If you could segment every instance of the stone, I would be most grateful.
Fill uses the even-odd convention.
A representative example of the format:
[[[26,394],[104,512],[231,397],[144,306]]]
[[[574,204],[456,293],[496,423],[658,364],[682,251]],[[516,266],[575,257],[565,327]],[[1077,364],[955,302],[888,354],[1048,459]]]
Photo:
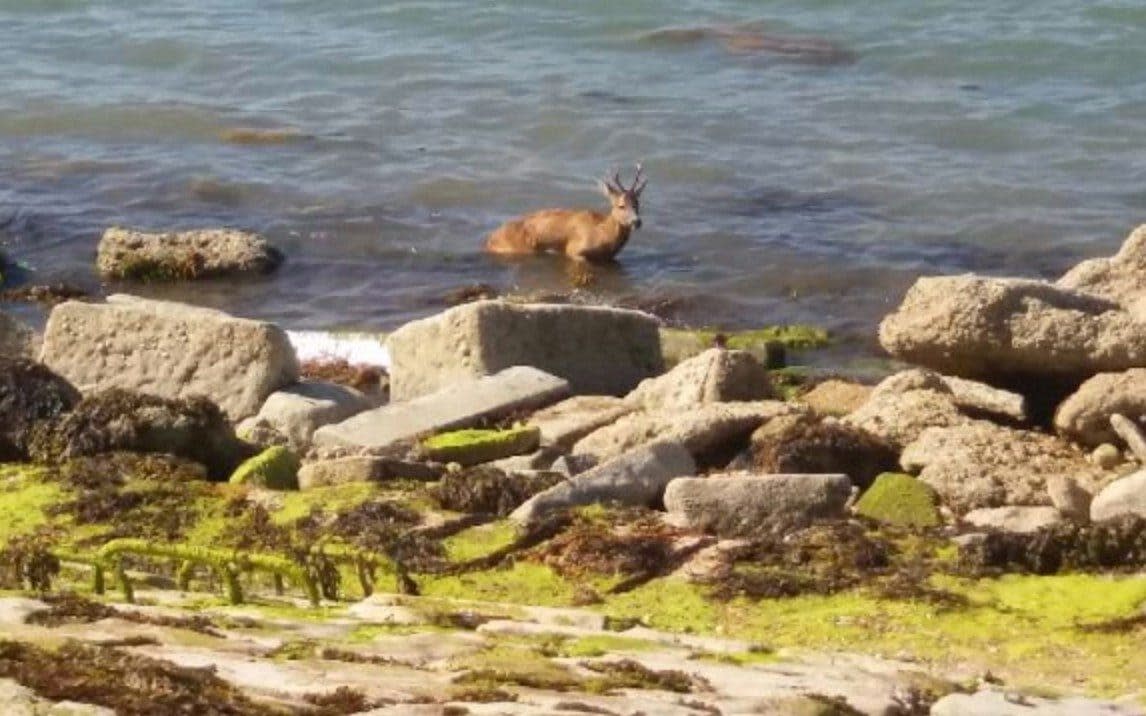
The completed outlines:
[[[26,358],[0,355],[0,461],[17,460],[26,458],[31,429],[40,421],[54,419],[71,410],[82,399],[79,391],[66,380],[41,364]]]
[[[269,395],[257,414],[240,426],[240,433],[245,427],[266,426],[286,437],[289,445],[302,453],[309,447],[314,432],[322,426],[343,421],[374,406],[369,397],[354,388],[323,381],[302,380]]]
[[[7,716],[115,716],[115,711],[109,708],[69,701],[54,702],[39,696],[32,690],[20,684],[13,679],[0,678],[0,712]]]
[[[1007,506],[994,508],[982,508],[971,511],[962,516],[963,522],[980,529],[988,529],[1016,533],[1034,533],[1041,529],[1063,523],[1063,516],[1056,508],[1049,506]]]
[[[1054,427],[1061,435],[1088,447],[1093,447],[1108,442],[1117,442],[1118,436],[1110,423],[1112,414],[1121,414],[1135,421],[1146,416],[1146,368],[1136,368],[1117,373],[1100,373],[1090,378],[1080,385],[1077,390],[1059,405],[1054,416]]]
[[[53,420],[41,423],[33,432],[28,443],[28,453],[36,462],[55,463],[79,457],[115,451],[163,453],[191,460],[205,466],[212,479],[225,479],[254,451],[235,436],[232,428],[217,406],[203,398],[176,400],[116,389],[84,397],[71,411]]]
[[[314,433],[313,441],[316,446],[340,446],[381,448],[436,432],[473,426],[483,420],[502,417],[517,412],[550,405],[570,395],[567,381],[531,367],[519,366],[504,370],[491,376],[461,381],[438,391],[406,402],[396,403],[360,413],[345,421],[320,428]]]
[[[808,391],[796,397],[797,401],[807,405],[817,414],[842,417],[860,408],[870,398],[874,387],[837,379],[830,379],[817,384]]]
[[[303,490],[359,482],[382,482],[394,479],[406,479],[430,481],[439,479],[445,473],[445,466],[440,464],[412,462],[383,456],[369,455],[358,455],[308,462],[302,465],[297,474],[299,489]]]
[[[637,409],[620,398],[612,396],[575,396],[535,413],[528,419],[528,424],[540,430],[541,444],[570,450],[577,441],[596,430],[612,423],[625,415],[633,412]]]
[[[806,412],[803,406],[775,401],[705,404],[688,411],[671,410],[632,413],[590,434],[575,444],[572,450],[574,456],[588,456],[599,461],[607,460],[636,447],[659,440],[681,442],[697,460],[733,448],[746,441],[753,431],[765,422],[778,416]]]
[[[34,340],[32,329],[4,311],[0,311],[0,357],[15,358],[15,357],[32,358],[32,347]]]
[[[626,397],[626,401],[647,410],[685,410],[706,403],[763,400],[774,396],[767,370],[756,358],[746,351],[713,348],[680,363],[664,375],[644,380]]]
[[[985,417],[1015,422],[1023,422],[1029,419],[1025,396],[979,382],[953,376],[948,376],[923,368],[912,368],[889,376],[878,384],[873,391],[873,395],[882,396],[889,393],[899,395],[917,390],[927,390],[946,395],[961,412],[970,417]]]
[[[295,454],[285,447],[275,446],[267,449],[243,462],[232,474],[229,480],[231,484],[254,486],[277,490],[299,490],[298,473],[300,468],[299,461]]]
[[[566,482],[565,476],[556,472],[540,470],[525,470],[509,472],[485,465],[472,468],[446,472],[433,490],[434,499],[442,509],[471,514],[481,514],[505,517],[535,496]]]
[[[899,460],[906,471],[915,473],[938,492],[944,505],[959,514],[978,508],[1011,505],[1048,505],[1047,480],[1056,475],[1073,478],[1085,487],[1097,485],[1105,476],[1104,471],[1090,464],[1085,455],[1075,447],[1054,436],[1000,426],[984,421],[975,421],[969,424],[945,428],[929,428],[903,450]]]
[[[234,423],[257,412],[270,394],[298,379],[298,364],[285,332],[272,324],[233,317],[223,312],[176,303],[113,294],[103,304],[69,301],[54,307],[47,322],[40,360],[87,395],[116,387],[169,398],[205,397],[216,403]]]
[[[1109,443],[1104,443],[1099,445],[1090,453],[1089,458],[1092,464],[1106,470],[1111,470],[1123,462],[1123,458],[1122,451],[1117,447]]]
[[[1089,523],[1092,494],[1083,488],[1072,478],[1061,475],[1052,475],[1047,478],[1047,491],[1052,505],[1065,517],[1079,523],[1084,524]]]
[[[1141,470],[1113,481],[1095,495],[1090,506],[1090,518],[1092,522],[1100,522],[1112,519],[1122,515],[1134,515],[1146,517],[1146,470]]]
[[[1133,703],[1120,703],[1080,697],[1057,699],[1012,694],[999,690],[991,689],[969,693],[953,693],[945,696],[934,703],[930,710],[931,716],[1141,716],[1142,709]]]
[[[938,526],[942,522],[938,507],[938,496],[932,487],[912,476],[900,473],[886,473],[879,475],[854,505],[854,513],[881,523],[902,527],[923,528]]]
[[[930,389],[917,389],[904,392],[881,391],[877,390],[865,404],[843,418],[843,422],[865,430],[885,440],[895,448],[901,449],[918,438],[926,428],[939,427],[950,427],[969,423],[970,419],[957,408],[949,393]]]
[[[432,317],[408,323],[390,335],[386,343],[391,358],[390,383],[392,400],[403,401],[437,391],[460,381],[493,374],[513,366],[530,366],[567,380],[574,394],[622,395],[633,389],[641,380],[661,373],[664,367],[656,318],[641,312],[595,306],[535,304],[518,304],[497,300],[463,304]]]
[[[853,489],[850,479],[844,474],[784,474],[764,475],[741,473],[674,479],[665,490],[664,503],[670,520],[680,526],[714,533],[723,537],[753,536],[768,533],[780,533],[806,526],[816,519],[842,517]]]
[[[1145,224],[1134,229],[1114,256],[1086,260],[1073,267],[1056,282],[1057,286],[1093,294],[1127,306],[1133,305],[1146,295],[1146,228]]]
[[[880,323],[879,343],[894,357],[947,374],[980,380],[994,385],[1027,384],[1033,379],[1077,383],[1099,372],[1119,371],[1146,364],[1146,323],[1110,300],[1040,281],[963,275],[919,278],[907,293],[900,307]]]
[[[1115,433],[1125,442],[1130,451],[1140,463],[1146,463],[1146,436],[1139,425],[1133,421],[1120,414],[1112,414],[1110,418],[1110,424]]]
[[[504,430],[484,430],[470,429],[447,432],[425,439],[422,443],[422,449],[429,459],[443,463],[457,463],[465,467],[531,452],[537,449],[540,443],[540,430],[535,427],[518,427]]]
[[[283,262],[283,255],[262,237],[253,233],[229,229],[208,229],[174,232],[150,232],[117,227],[105,229],[97,250],[97,269],[104,278],[146,281],[163,280],[185,280],[237,274],[266,274],[277,268]]]
[[[660,441],[631,450],[532,497],[511,513],[511,518],[521,523],[531,523],[553,510],[595,503],[606,502],[637,506],[651,506],[659,503],[667,485],[675,478],[695,474],[696,465],[688,450],[678,442]]]
[[[860,428],[839,421],[833,418],[820,419],[810,415],[792,415],[776,418],[765,423],[751,435],[752,465],[757,473],[844,473],[861,489],[868,487],[878,474],[897,468],[898,452],[886,441]]]

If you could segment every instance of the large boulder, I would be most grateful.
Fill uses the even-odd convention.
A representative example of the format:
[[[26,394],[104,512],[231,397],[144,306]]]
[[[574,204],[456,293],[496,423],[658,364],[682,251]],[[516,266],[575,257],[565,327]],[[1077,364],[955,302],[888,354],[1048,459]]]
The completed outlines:
[[[1082,291],[1109,299],[1129,307],[1146,296],[1146,224],[1136,228],[1126,239],[1117,254],[1108,258],[1097,258],[1083,261],[1071,269],[1056,282],[1059,287]]]
[[[680,363],[666,374],[643,381],[626,397],[626,401],[647,410],[688,409],[704,404],[718,402],[763,400],[774,396],[767,370],[752,354],[746,351],[713,348]]]
[[[114,388],[131,390],[173,399],[203,396],[216,403],[233,422],[257,413],[268,395],[298,379],[298,363],[286,334],[273,324],[233,317],[220,311],[123,295],[112,295],[103,304],[68,301],[55,307],[47,320],[40,360],[77,386],[86,395]]]
[[[696,466],[688,451],[677,442],[657,442],[630,451],[533,496],[510,514],[513,519],[523,523],[529,523],[554,510],[601,502],[638,506],[653,506],[661,501],[666,486],[675,478],[695,474]]]
[[[731,537],[779,533],[805,526],[815,519],[842,517],[852,490],[852,483],[845,474],[777,474],[773,475],[727,474],[700,478],[682,478],[671,481],[665,491],[664,502],[670,520],[679,525]]]
[[[711,455],[735,451],[745,446],[748,438],[756,428],[775,417],[808,411],[805,407],[777,401],[731,403],[713,403],[700,405],[689,411],[671,410],[632,413],[590,434],[575,444],[572,450],[574,456],[586,456],[599,461],[607,460],[639,446],[661,440],[675,441],[683,444],[696,459],[706,463]]]
[[[864,430],[881,438],[897,449],[901,449],[918,438],[924,430],[934,427],[947,427],[966,424],[972,420],[960,411],[948,392],[934,389],[913,389],[901,393],[892,391],[877,391],[859,408],[843,418],[843,422]]]
[[[80,392],[66,380],[43,365],[29,359],[0,355],[0,461],[21,459],[26,456],[30,429],[40,421],[54,419],[71,410],[81,399]]]
[[[881,322],[879,342],[892,356],[947,374],[977,379],[996,385],[1028,385],[1034,380],[1075,384],[1099,372],[1123,370],[1146,364],[1146,323],[1113,301],[1040,281],[964,275],[920,278],[907,293],[900,307]]]
[[[497,301],[481,301],[459,306],[432,317],[408,323],[389,336],[386,343],[392,362],[390,370],[391,400],[400,401],[430,393],[461,380],[486,376],[513,366],[532,366],[567,380],[575,394],[625,395],[642,380],[660,373],[664,368],[657,319],[641,312],[603,307],[576,305],[520,304]]]
[[[244,421],[239,427],[240,434],[264,428],[269,428],[284,436],[289,444],[302,453],[309,447],[314,432],[322,426],[343,421],[358,413],[373,407],[373,402],[365,394],[351,387],[322,381],[304,380],[272,393],[264,402],[257,415]]]
[[[170,454],[197,462],[205,466],[214,479],[227,479],[239,464],[253,453],[253,449],[236,437],[229,423],[217,406],[202,397],[178,400],[114,389],[83,398],[72,411],[50,421],[42,421],[30,433],[28,452],[35,461],[53,463],[79,457],[118,451]]]
[[[1121,414],[1136,422],[1146,415],[1146,368],[1137,368],[1117,373],[1101,373],[1084,382],[1075,392],[1059,405],[1054,417],[1054,425],[1059,434],[1089,447],[1096,447],[1104,443],[1119,443],[1119,437],[1111,425],[1111,415]]]
[[[968,424],[944,428],[929,428],[905,448],[900,458],[902,466],[910,472],[917,472],[920,478],[938,492],[944,504],[959,515],[977,508],[1013,505],[1050,505],[1047,481],[1056,475],[1075,479],[1087,489],[1100,484],[1106,476],[1104,471],[1090,463],[1079,449],[1053,436],[999,426],[985,421],[975,421]]]
[[[258,234],[230,229],[209,229],[172,232],[152,232],[115,227],[105,230],[98,247],[97,268],[104,278],[150,281],[155,280],[185,280],[235,274],[259,274],[271,272],[282,263],[283,255]]]

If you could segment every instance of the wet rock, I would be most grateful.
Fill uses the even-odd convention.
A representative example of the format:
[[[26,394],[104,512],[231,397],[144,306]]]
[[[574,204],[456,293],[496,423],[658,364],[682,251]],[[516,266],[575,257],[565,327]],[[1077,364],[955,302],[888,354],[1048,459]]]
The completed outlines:
[[[727,452],[734,453],[743,447],[751,433],[762,424],[778,416],[806,412],[803,406],[773,401],[704,404],[688,411],[671,410],[635,413],[622,417],[614,423],[592,433],[576,443],[571,453],[576,456],[589,456],[599,461],[607,460],[636,447],[660,440],[668,440],[682,443],[696,459],[704,461],[711,455]]]
[[[1078,482],[1072,478],[1061,475],[1052,475],[1047,478],[1047,489],[1052,505],[1062,514],[1069,519],[1082,524],[1089,522],[1092,494],[1080,486]]]
[[[237,427],[240,434],[259,428],[269,428],[284,436],[291,447],[301,452],[309,448],[314,431],[322,426],[343,421],[358,413],[373,407],[372,401],[361,392],[349,387],[327,382],[304,380],[272,393],[263,404],[257,415],[244,421]]]
[[[809,406],[814,412],[823,415],[842,417],[860,408],[870,397],[873,391],[873,387],[843,380],[831,379],[819,383],[809,390],[796,398],[797,401]]]
[[[1146,357],[1146,323],[1109,300],[1038,281],[965,275],[920,278],[906,295],[900,307],[880,323],[879,342],[893,356],[947,374],[976,379],[995,385],[1028,385],[1033,381],[1075,384],[1099,372],[1122,371],[1142,364]]]
[[[353,455],[328,459],[323,459],[303,464],[298,473],[299,488],[304,490],[313,488],[338,485],[357,482],[382,482],[394,479],[409,479],[425,481],[438,480],[445,472],[445,466],[440,464],[416,462],[375,455]]]
[[[899,393],[891,391],[881,391],[877,390],[863,406],[843,418],[845,423],[865,430],[885,440],[899,450],[918,438],[924,430],[934,427],[950,427],[969,423],[970,419],[959,411],[949,393],[930,389],[917,389]]]
[[[298,475],[299,461],[295,454],[285,447],[277,446],[269,448],[245,461],[232,473],[229,482],[235,484],[262,487],[275,490],[294,490],[299,489]]]
[[[963,516],[962,520],[971,526],[982,529],[991,529],[1017,533],[1032,533],[1044,528],[1063,522],[1063,517],[1059,511],[1053,507],[1037,506],[1028,507],[1020,506],[1009,506],[994,508],[982,508],[970,511]]]
[[[77,457],[119,451],[170,454],[203,464],[214,479],[225,479],[251,452],[251,448],[236,437],[229,423],[217,406],[203,398],[175,400],[121,390],[110,390],[83,398],[72,411],[49,422],[41,423],[33,432],[27,449],[34,460],[49,463],[65,461]]]
[[[581,505],[604,502],[638,506],[650,506],[659,503],[667,484],[675,478],[695,474],[696,466],[688,450],[678,442],[659,441],[626,452],[545,491],[531,498],[512,513],[511,517],[520,522],[529,523],[554,510]]]
[[[458,382],[436,392],[405,402],[395,403],[358,414],[345,421],[320,428],[314,433],[313,441],[316,446],[341,446],[371,448],[382,448],[431,433],[472,426],[484,420],[500,418],[517,412],[548,406],[568,396],[570,387],[567,381],[531,367],[517,366],[483,378],[459,378]]]
[[[1133,230],[1114,257],[1088,259],[1075,266],[1056,282],[1059,287],[1086,292],[1120,303],[1127,308],[1146,296],[1146,224]]]
[[[566,450],[572,448],[576,442],[596,430],[612,423],[624,416],[635,411],[636,407],[626,403],[623,399],[611,396],[575,396],[535,413],[528,419],[528,424],[539,429],[543,445],[559,447]]]
[[[29,431],[38,421],[55,419],[73,408],[81,399],[80,393],[66,380],[41,364],[25,358],[0,356],[0,461],[21,459],[26,456],[30,436]]]
[[[886,441],[860,428],[832,419],[820,419],[805,415],[783,416],[769,421],[752,433],[751,446],[755,471],[762,473],[846,473],[854,484],[862,489],[870,485],[877,475],[895,469],[898,463],[898,452]]]
[[[746,536],[784,532],[810,524],[814,519],[842,517],[853,487],[849,478],[843,474],[759,475],[743,473],[710,476],[705,478],[681,478],[671,481],[665,490],[664,501],[670,520],[677,524],[727,537]]]
[[[762,400],[774,396],[767,370],[756,358],[746,351],[713,348],[680,363],[666,374],[643,381],[626,397],[626,401],[648,410],[684,410],[703,404],[721,402]]]
[[[900,473],[886,473],[878,476],[856,503],[854,509],[855,513],[881,523],[904,527],[924,528],[937,526],[942,522],[938,506],[939,501],[937,493],[927,484],[911,476]]]
[[[98,247],[97,266],[103,278],[149,281],[185,280],[235,274],[262,274],[271,272],[283,262],[283,255],[262,237],[249,232],[227,229],[209,229],[175,232],[149,232],[113,226],[104,232]]]
[[[0,311],[0,358],[14,358],[18,357],[31,358],[34,339],[32,329],[3,311]]]
[[[1135,421],[1146,415],[1146,368],[1136,368],[1118,373],[1101,373],[1088,379],[1071,395],[1059,405],[1054,417],[1054,425],[1059,434],[1089,447],[1094,447],[1103,443],[1117,441],[1118,436],[1110,424],[1112,414],[1122,414]]]
[[[1141,470],[1111,482],[1095,495],[1090,506],[1090,519],[1094,522],[1101,522],[1125,515],[1134,515],[1146,517],[1146,470]]]
[[[936,489],[945,505],[960,515],[975,508],[1011,505],[1050,505],[1046,482],[1055,475],[1073,478],[1087,488],[1098,484],[1106,475],[1103,471],[1090,464],[1083,453],[1073,446],[1049,435],[1009,428],[982,421],[975,421],[969,424],[946,428],[929,428],[916,440],[906,447],[900,458],[902,466]]]
[[[174,399],[201,395],[214,401],[233,422],[257,413],[269,394],[297,380],[298,367],[294,352],[284,332],[273,324],[232,317],[227,313],[175,303],[114,294],[104,304],[67,302],[53,308],[45,330],[41,360],[87,395],[116,387]]]
[[[459,306],[432,317],[408,323],[389,336],[386,344],[391,356],[391,399],[406,400],[435,391],[465,379],[486,376],[514,366],[531,366],[567,380],[574,394],[622,395],[633,389],[641,380],[660,373],[664,367],[656,318],[636,311],[582,305],[518,304],[502,301],[482,301]]]

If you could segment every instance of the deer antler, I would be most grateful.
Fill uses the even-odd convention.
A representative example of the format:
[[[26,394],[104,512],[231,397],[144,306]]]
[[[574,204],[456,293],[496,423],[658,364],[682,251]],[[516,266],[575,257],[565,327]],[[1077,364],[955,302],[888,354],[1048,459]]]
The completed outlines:
[[[619,170],[614,170],[611,178],[606,178],[606,184],[619,194],[625,192],[624,186],[620,178]]]
[[[639,161],[636,165],[636,169],[632,185],[628,191],[635,196],[639,196],[647,183],[647,179],[642,179],[643,165]]]

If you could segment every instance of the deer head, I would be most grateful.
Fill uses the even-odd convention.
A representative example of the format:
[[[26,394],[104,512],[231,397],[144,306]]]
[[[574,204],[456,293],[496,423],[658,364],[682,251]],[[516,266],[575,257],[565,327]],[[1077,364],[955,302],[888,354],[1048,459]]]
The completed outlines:
[[[619,171],[613,173],[613,177],[604,179],[599,182],[600,189],[611,202],[611,215],[622,227],[640,229],[642,222],[639,212],[639,203],[640,195],[648,180],[642,178],[642,165],[637,163],[632,184],[626,188],[620,179]]]

